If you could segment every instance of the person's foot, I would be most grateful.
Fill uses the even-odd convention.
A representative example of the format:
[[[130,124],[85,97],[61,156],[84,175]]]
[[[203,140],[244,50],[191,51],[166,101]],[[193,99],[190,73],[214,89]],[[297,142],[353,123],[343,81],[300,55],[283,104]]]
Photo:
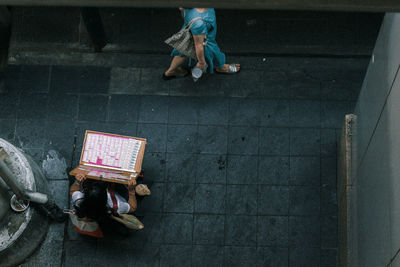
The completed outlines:
[[[223,64],[225,65],[221,68],[216,68],[216,71],[220,73],[222,73],[231,74],[236,73],[240,71],[240,64],[233,63],[235,64]]]
[[[188,75],[189,73],[188,71],[180,67],[177,68],[173,70],[168,70],[163,74],[163,78],[164,80],[168,80],[179,77],[184,77]]]

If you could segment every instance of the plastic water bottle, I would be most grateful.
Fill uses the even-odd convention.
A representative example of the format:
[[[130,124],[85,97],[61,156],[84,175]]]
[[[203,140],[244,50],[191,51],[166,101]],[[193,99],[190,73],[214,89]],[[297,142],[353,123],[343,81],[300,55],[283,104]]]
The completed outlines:
[[[202,76],[203,72],[201,69],[196,66],[193,68],[192,69],[192,77],[194,81],[195,82]]]

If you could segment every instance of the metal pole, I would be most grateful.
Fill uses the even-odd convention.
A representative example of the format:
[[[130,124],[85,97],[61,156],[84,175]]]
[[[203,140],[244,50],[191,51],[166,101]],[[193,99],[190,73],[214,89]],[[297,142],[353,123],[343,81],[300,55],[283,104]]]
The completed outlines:
[[[0,176],[4,181],[11,189],[14,193],[19,199],[25,199],[36,203],[43,204],[47,203],[48,202],[48,198],[46,194],[43,194],[38,192],[34,192],[30,190],[27,190],[21,187],[14,175],[9,169],[5,162],[0,157]]]
[[[10,170],[3,160],[4,159],[0,159],[0,176],[4,181],[11,189],[17,197],[21,199],[25,199],[24,189],[23,189],[17,181],[17,180],[14,176],[14,175]]]

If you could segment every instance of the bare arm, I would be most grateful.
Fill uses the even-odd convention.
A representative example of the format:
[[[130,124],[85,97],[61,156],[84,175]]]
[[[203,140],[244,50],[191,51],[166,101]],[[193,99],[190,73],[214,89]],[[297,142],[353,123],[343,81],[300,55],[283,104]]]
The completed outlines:
[[[205,34],[200,34],[202,35],[195,35],[193,36],[194,40],[196,55],[198,60],[197,67],[198,67],[202,70],[204,70],[206,67],[206,63],[204,53],[204,47],[203,43],[205,38]]]
[[[137,184],[135,179],[133,179],[128,183],[127,187],[129,195],[128,203],[130,207],[129,212],[130,213],[134,212],[137,208],[137,202],[135,194],[135,188],[136,184]]]
[[[82,173],[78,173],[75,177],[76,181],[70,186],[70,195],[72,196],[73,193],[77,191],[80,191],[80,183],[82,183],[86,178],[86,176]]]
[[[129,212],[130,213],[134,212],[137,208],[137,202],[135,194],[135,190],[134,188],[130,188],[128,189],[129,193],[129,198],[128,203],[130,207]]]

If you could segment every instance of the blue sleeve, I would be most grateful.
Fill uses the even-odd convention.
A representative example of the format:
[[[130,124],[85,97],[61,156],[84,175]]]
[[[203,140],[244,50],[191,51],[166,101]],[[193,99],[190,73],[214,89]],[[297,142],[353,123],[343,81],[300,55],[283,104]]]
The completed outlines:
[[[207,34],[207,28],[205,22],[201,20],[198,20],[194,22],[190,30],[191,30],[192,34],[195,35]]]

